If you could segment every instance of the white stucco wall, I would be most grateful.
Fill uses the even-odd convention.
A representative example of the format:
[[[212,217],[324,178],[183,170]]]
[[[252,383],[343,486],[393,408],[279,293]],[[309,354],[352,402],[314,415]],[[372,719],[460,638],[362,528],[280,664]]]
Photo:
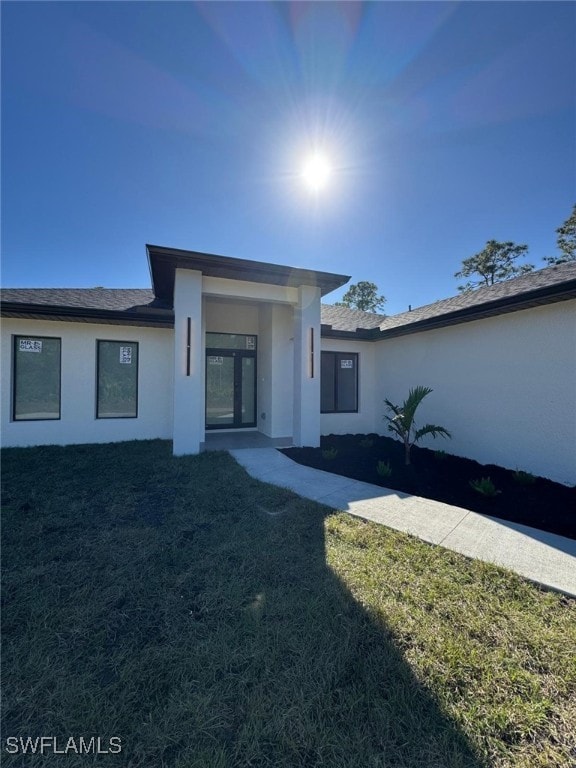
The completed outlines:
[[[280,304],[262,304],[260,310],[260,332],[258,346],[258,429],[271,438],[292,436],[293,428],[293,361],[294,357],[293,326],[293,307]]]
[[[122,441],[135,439],[172,438],[173,406],[173,330],[166,329],[3,318],[2,323],[1,366],[2,381],[0,407],[1,419],[1,443],[3,447],[54,444],[58,445]],[[12,335],[48,336],[61,338],[61,419],[42,421],[11,421],[12,370]],[[138,399],[138,418],[95,419],[96,389],[96,340],[130,341],[139,343]]]
[[[347,413],[321,414],[321,434],[350,434],[380,432],[380,426],[375,424],[375,408],[377,396],[375,385],[375,370],[376,344],[372,342],[363,342],[322,338],[322,351],[349,352],[358,353],[358,413]]]
[[[376,423],[381,434],[388,434],[380,417],[384,411],[382,400],[386,397],[395,403],[401,403],[412,386],[425,385],[435,390],[423,402],[416,417],[420,425],[429,422],[443,426],[453,434],[452,440],[428,439],[423,445],[512,469],[517,468],[567,484],[576,484],[576,301],[571,300],[435,330],[376,342]]]
[[[220,301],[213,299],[205,298],[205,332],[250,334],[259,335],[259,319],[258,306],[252,303],[243,302]]]
[[[296,305],[298,301],[298,289],[293,287],[274,285],[266,283],[258,283],[234,279],[202,276],[203,295],[208,298],[213,297],[239,298],[243,300],[249,300],[289,304]]]
[[[317,447],[320,443],[320,360],[321,338],[320,334],[321,318],[320,289],[312,286],[299,286],[298,291],[298,302],[294,309],[293,337],[294,341],[293,367],[294,385],[293,408],[293,441],[295,446]]]
[[[173,442],[173,451],[175,455],[194,454],[200,452],[200,446],[204,439],[205,368],[204,359],[204,316],[202,298],[202,274],[195,270],[176,269],[174,291],[174,329],[173,340],[174,350],[173,387],[174,417],[172,434]]]
[[[262,304],[259,310],[258,360],[257,377],[257,404],[258,428],[263,434],[272,437],[272,407],[273,397],[272,374],[273,352],[272,304]]]

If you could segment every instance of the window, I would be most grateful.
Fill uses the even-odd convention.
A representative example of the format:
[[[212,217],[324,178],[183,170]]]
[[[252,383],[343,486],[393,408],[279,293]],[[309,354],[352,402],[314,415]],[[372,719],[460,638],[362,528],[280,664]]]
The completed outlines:
[[[321,357],[321,413],[352,412],[358,412],[358,353],[322,352]]]
[[[57,338],[22,336],[14,336],[13,397],[13,420],[41,420],[60,419],[61,340]]]
[[[257,347],[257,337],[254,335],[238,334],[218,333],[206,332],[206,348],[238,349],[255,351]]]
[[[138,343],[134,342],[114,341],[97,341],[97,418],[137,418],[138,372]]]

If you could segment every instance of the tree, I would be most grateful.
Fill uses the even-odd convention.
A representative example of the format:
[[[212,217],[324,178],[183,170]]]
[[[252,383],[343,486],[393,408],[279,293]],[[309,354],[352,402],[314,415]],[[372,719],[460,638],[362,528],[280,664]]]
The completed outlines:
[[[557,242],[558,249],[562,252],[558,257],[544,257],[544,261],[551,265],[556,265],[576,261],[576,206],[575,204],[572,213],[566,221],[555,231],[558,233]]]
[[[475,255],[463,260],[461,270],[455,273],[454,277],[470,277],[478,274],[480,278],[457,287],[459,291],[466,292],[481,286],[489,286],[495,283],[504,281],[532,271],[535,266],[528,264],[519,266],[514,263],[519,257],[524,257],[528,250],[528,245],[517,245],[512,242],[498,242],[490,239],[483,250]]]
[[[430,387],[418,386],[409,390],[408,396],[401,406],[396,406],[387,399],[384,401],[388,409],[394,416],[383,416],[388,422],[388,429],[399,437],[404,443],[406,465],[410,465],[410,452],[412,445],[426,435],[430,435],[435,438],[439,435],[448,438],[452,437],[449,431],[439,425],[428,424],[417,429],[414,421],[416,410],[424,398],[433,391]]]
[[[384,306],[387,298],[378,295],[378,288],[376,284],[366,281],[361,281],[357,284],[351,285],[348,290],[344,295],[341,302],[337,302],[338,306],[343,306],[369,312],[376,312]]]

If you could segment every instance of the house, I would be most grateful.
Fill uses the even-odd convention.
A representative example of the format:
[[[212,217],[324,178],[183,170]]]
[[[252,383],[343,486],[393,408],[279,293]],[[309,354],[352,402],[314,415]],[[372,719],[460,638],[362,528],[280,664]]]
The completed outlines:
[[[321,304],[321,299],[350,280],[344,275],[149,245],[147,251],[153,289],[5,289],[2,293],[2,445],[7,446],[101,442],[155,438],[172,439],[175,455],[198,453],[210,432],[257,430],[276,444],[318,445],[322,434],[384,432],[384,398],[401,403],[410,387],[423,383],[435,391],[423,404],[420,419],[445,425],[453,434],[448,451],[484,462],[519,468],[569,484],[576,484],[576,262],[553,267],[389,317]]]

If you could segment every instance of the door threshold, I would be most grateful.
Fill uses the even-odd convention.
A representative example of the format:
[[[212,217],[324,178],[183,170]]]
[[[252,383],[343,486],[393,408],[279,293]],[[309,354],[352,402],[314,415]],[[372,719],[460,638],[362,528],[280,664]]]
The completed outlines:
[[[233,432],[229,431],[223,434],[213,433],[206,434],[205,440],[200,446],[200,451],[223,450],[231,450],[247,448],[284,448],[293,446],[293,440],[291,436],[276,438],[271,438],[256,430],[240,430]]]

